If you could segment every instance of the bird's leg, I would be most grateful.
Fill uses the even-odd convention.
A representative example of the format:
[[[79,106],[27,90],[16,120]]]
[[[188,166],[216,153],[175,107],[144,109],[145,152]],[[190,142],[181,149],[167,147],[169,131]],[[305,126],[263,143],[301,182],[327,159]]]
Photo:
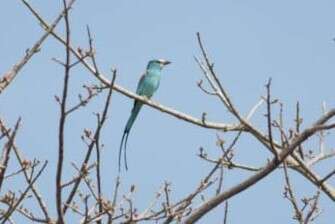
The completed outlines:
[[[152,100],[151,97],[152,96],[147,96],[143,95],[143,98],[148,101],[149,101],[154,104],[157,105],[158,105],[158,103]]]
[[[145,95],[141,96],[146,100],[148,100],[149,102],[150,99],[151,98]]]

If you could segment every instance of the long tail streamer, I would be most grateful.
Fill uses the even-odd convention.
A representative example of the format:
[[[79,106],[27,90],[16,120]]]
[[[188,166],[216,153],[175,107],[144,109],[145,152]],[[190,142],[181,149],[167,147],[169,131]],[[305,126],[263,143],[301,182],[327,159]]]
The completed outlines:
[[[125,169],[128,170],[127,159],[127,143],[129,134],[132,126],[143,104],[137,101],[135,101],[131,114],[131,115],[128,120],[125,128],[123,134],[119,150],[118,161],[118,169],[120,173],[121,167],[121,161],[122,149],[124,152],[124,157]]]

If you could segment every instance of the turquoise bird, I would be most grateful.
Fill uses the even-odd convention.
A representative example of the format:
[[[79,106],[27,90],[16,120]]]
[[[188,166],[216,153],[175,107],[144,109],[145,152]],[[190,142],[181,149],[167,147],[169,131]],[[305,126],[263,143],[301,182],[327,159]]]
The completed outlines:
[[[166,60],[160,59],[150,60],[147,66],[146,71],[142,76],[139,81],[136,92],[139,95],[150,99],[159,87],[161,76],[161,72],[164,67],[172,62]],[[126,170],[128,170],[127,161],[127,156],[126,152],[129,133],[138,114],[143,104],[143,103],[135,99],[131,113],[124,130],[119,150],[119,160],[118,158],[119,172],[121,165],[121,158],[122,150],[124,150],[124,161]],[[124,147],[122,146],[125,142]]]

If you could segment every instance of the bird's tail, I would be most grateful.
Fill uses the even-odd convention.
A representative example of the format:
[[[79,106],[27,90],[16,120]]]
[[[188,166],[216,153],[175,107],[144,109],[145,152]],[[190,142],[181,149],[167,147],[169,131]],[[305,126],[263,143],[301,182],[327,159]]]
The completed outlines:
[[[120,173],[121,165],[121,157],[122,151],[124,147],[124,157],[125,169],[128,170],[127,159],[126,148],[127,150],[127,143],[129,134],[135,120],[143,104],[140,102],[136,101],[133,108],[131,112],[131,115],[128,120],[123,133],[119,150],[118,167]],[[123,148],[123,141],[125,143]]]
[[[131,115],[128,120],[124,131],[128,133],[129,133],[138,114],[143,104],[140,102],[136,101],[133,108],[131,112]]]

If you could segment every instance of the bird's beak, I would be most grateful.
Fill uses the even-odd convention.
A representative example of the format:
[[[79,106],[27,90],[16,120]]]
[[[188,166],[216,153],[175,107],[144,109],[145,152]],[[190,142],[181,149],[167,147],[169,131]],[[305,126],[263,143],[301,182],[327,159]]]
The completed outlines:
[[[161,64],[165,66],[166,65],[171,64],[171,62],[167,60],[161,60]]]

